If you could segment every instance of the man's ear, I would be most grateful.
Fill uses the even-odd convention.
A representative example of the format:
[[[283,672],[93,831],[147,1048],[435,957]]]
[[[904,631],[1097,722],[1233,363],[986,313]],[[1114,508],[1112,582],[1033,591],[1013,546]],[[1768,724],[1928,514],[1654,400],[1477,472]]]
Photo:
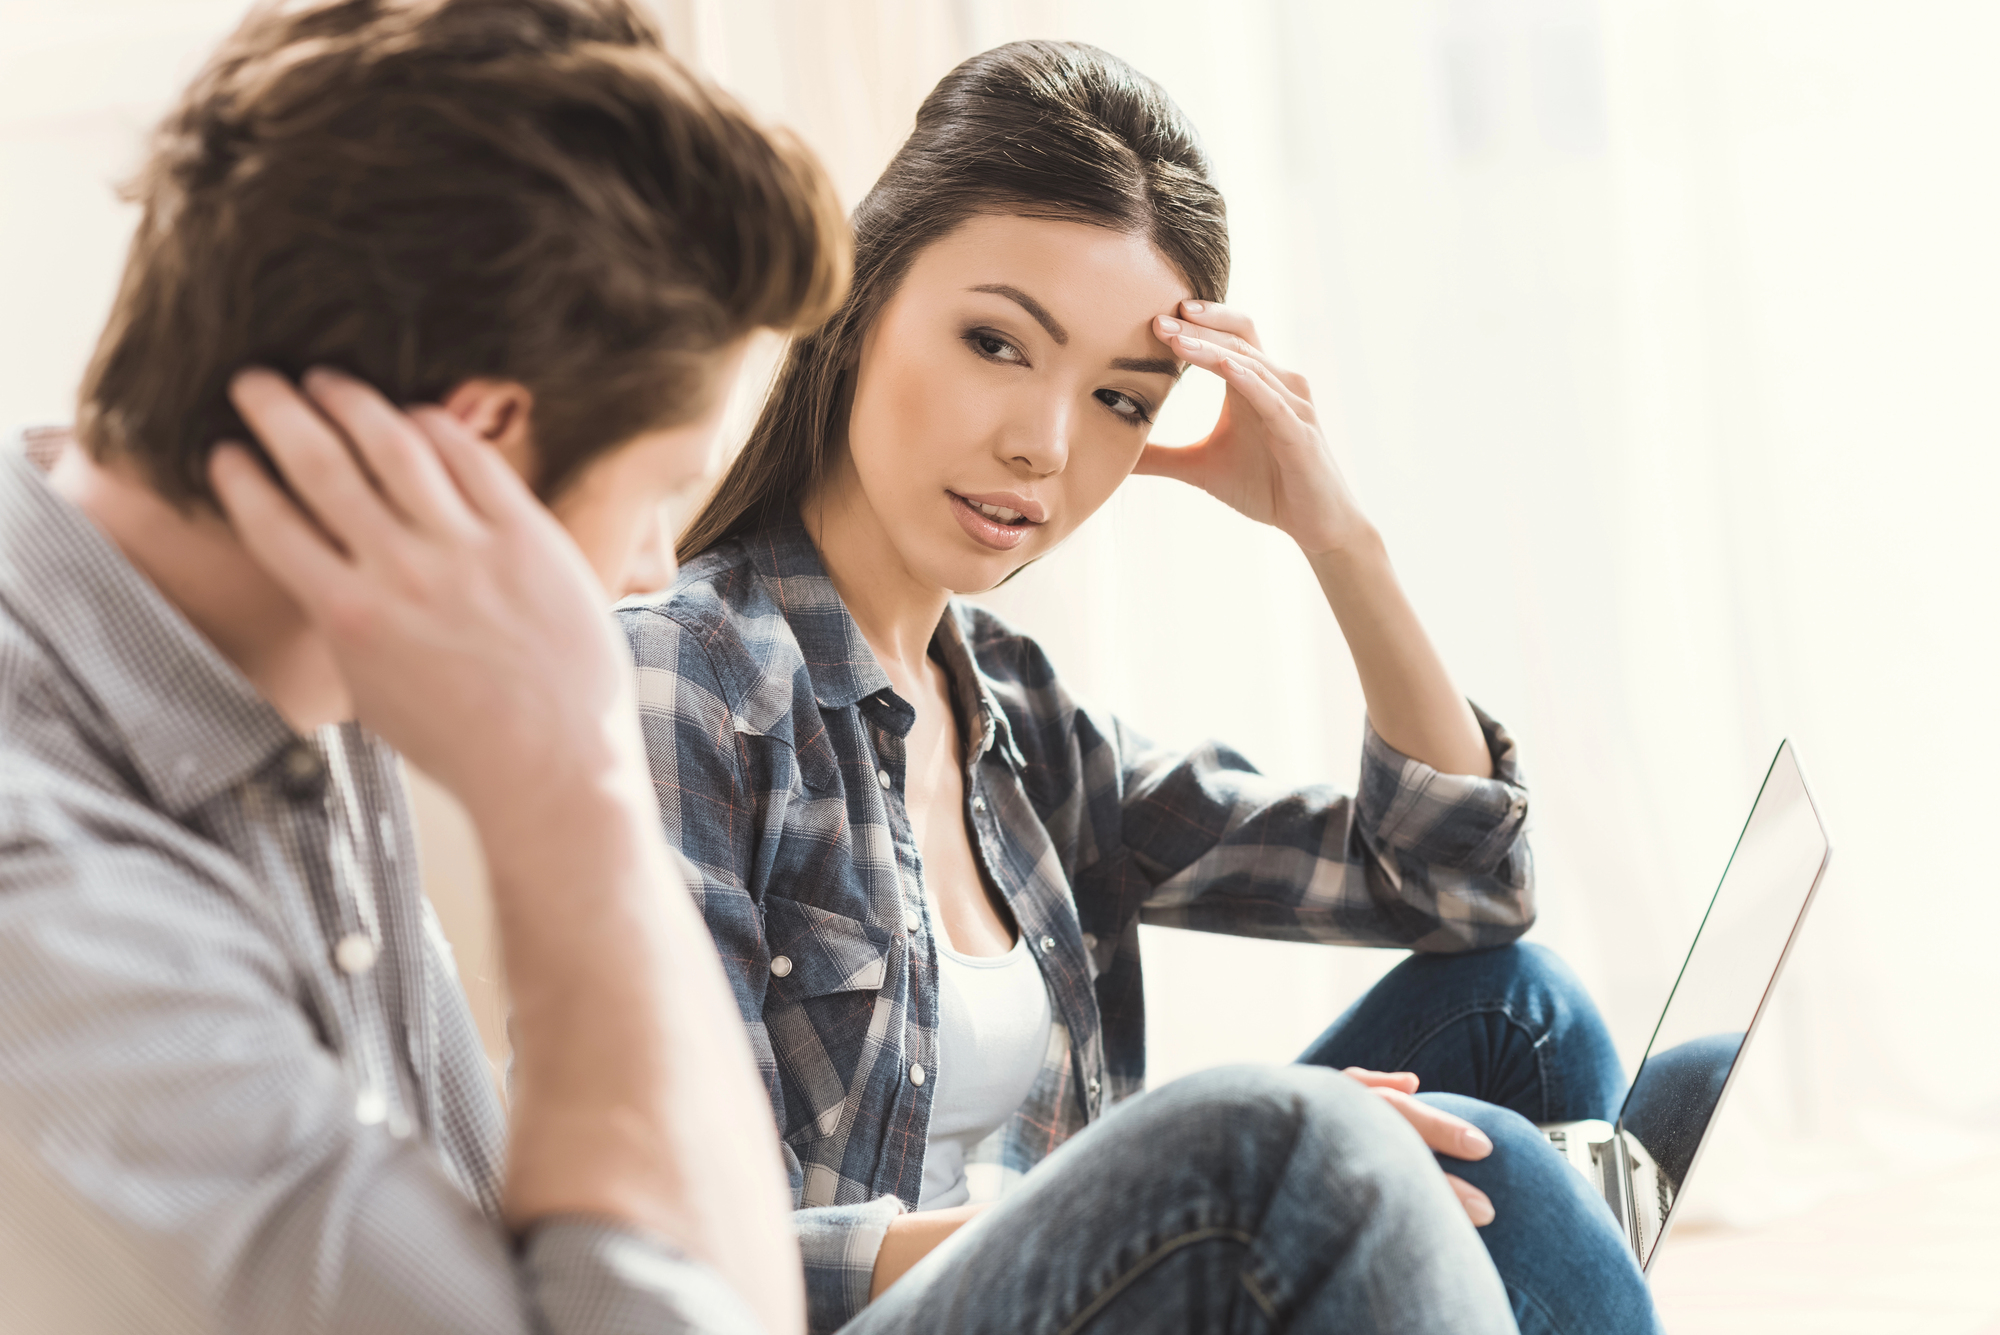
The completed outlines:
[[[441,406],[498,450],[507,463],[532,486],[536,480],[537,465],[530,426],[534,395],[519,382],[482,379],[470,379],[459,384],[445,398]]]

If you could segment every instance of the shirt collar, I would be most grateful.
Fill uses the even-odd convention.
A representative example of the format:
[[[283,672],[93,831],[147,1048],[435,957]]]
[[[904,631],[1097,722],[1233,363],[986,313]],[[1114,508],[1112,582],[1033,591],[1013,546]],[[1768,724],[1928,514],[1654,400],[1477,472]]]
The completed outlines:
[[[980,754],[995,750],[1018,770],[1026,764],[1016,746],[1008,717],[998,704],[992,679],[982,670],[972,648],[974,631],[972,609],[955,599],[950,602],[935,639],[955,693],[960,716],[974,722],[980,733],[971,740]]]
[[[270,703],[138,572],[88,518],[53,491],[24,455],[24,441],[18,437],[0,446],[0,607],[33,636],[94,702],[96,730],[127,760],[160,807],[178,818],[262,768],[299,737]]]
[[[756,530],[743,539],[755,569],[771,587],[807,664],[818,704],[823,708],[843,708],[890,689],[890,681],[843,603],[803,523],[794,522]]]
[[[743,539],[754,567],[772,588],[807,663],[817,702],[822,708],[842,708],[879,694],[896,701],[907,711],[837,591],[804,524],[796,521],[757,530]],[[980,735],[972,740],[982,754],[995,747],[1017,767],[1025,763],[1016,749],[1005,713],[999,707],[989,678],[982,672],[971,650],[970,611],[954,598],[949,604],[935,636],[962,717],[974,721]]]

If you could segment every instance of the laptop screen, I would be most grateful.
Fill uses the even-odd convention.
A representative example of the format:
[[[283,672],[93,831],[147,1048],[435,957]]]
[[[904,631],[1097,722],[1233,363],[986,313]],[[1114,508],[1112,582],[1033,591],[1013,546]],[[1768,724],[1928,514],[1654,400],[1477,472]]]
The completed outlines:
[[[1659,1167],[1662,1225],[1639,1259],[1647,1267],[1671,1220],[1672,1208],[1688,1176],[1831,851],[1789,742],[1780,746],[1701,925],[1620,1114],[1619,1127],[1633,1135]]]

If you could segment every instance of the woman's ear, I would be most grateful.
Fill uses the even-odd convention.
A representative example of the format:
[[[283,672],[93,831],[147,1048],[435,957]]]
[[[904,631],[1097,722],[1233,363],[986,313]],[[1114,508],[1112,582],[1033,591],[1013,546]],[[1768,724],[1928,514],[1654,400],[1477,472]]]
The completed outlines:
[[[473,379],[459,383],[445,398],[441,406],[498,450],[511,467],[533,487],[538,472],[530,422],[533,404],[533,393],[519,382]]]

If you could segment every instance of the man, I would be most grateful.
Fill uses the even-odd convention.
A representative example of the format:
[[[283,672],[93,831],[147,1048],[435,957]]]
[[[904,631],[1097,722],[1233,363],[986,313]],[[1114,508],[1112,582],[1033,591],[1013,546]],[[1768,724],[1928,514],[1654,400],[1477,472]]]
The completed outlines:
[[[780,1157],[753,1059],[645,776],[626,654],[604,612],[662,499],[703,479],[720,407],[749,333],[822,319],[845,286],[845,227],[820,169],[679,68],[627,0],[346,0],[252,13],[163,123],[134,191],[145,211],[67,443],[45,481],[22,457],[0,457],[0,1330],[559,1331],[800,1328],[803,1298]],[[503,1113],[436,923],[419,891],[397,752],[439,778],[469,810],[484,846],[512,997],[512,1101]]]

